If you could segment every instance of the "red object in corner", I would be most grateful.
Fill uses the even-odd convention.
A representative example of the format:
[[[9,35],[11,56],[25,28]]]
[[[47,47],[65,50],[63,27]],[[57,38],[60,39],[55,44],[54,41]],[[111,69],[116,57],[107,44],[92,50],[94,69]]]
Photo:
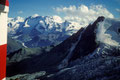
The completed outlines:
[[[3,45],[1,45],[0,48],[0,80],[1,80],[6,77],[6,60],[7,48],[7,44]]]
[[[6,44],[0,45],[0,80],[2,80],[6,78],[6,63],[7,49],[7,42]],[[0,0],[0,7],[6,7],[4,8],[9,7],[9,3],[8,0]],[[5,13],[3,14],[7,14],[9,13]],[[4,27],[2,26],[0,26],[0,27]],[[2,24],[1,22],[0,24]],[[2,35],[1,33],[0,35]],[[0,13],[1,13],[1,12],[0,11]],[[5,17],[6,19],[6,16]],[[0,38],[1,38],[1,37],[0,36]],[[3,37],[2,36],[2,38],[3,38]]]
[[[0,4],[7,6],[9,6],[9,1],[7,0],[0,0]]]

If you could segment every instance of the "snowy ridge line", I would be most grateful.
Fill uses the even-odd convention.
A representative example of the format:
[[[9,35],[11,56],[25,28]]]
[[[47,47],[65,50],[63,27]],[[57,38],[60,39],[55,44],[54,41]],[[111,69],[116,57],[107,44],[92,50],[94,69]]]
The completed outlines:
[[[58,16],[39,16],[33,17],[31,16],[25,19],[21,18],[22,17],[13,18],[9,18],[8,23],[8,33],[12,35],[12,33],[15,34],[22,29],[24,30],[27,26],[27,29],[29,26],[29,30],[31,28],[36,28],[36,30],[41,31],[49,31],[54,30],[59,32],[63,32],[64,30],[65,28],[65,30],[68,34],[72,35],[72,33],[76,33],[81,27],[85,27],[84,26],[76,22],[62,21],[62,19]],[[36,24],[37,26],[37,27],[35,26]]]

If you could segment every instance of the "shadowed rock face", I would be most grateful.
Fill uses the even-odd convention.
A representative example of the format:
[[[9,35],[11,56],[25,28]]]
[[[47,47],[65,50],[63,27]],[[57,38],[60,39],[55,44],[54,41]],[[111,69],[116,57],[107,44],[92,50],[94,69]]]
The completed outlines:
[[[99,17],[94,23],[89,25],[85,30],[83,33],[81,38],[79,42],[73,52],[73,57],[72,55],[71,60],[74,60],[78,58],[83,57],[93,52],[93,51],[100,45],[96,43],[96,35],[95,30],[97,27],[99,22],[102,22],[104,19],[104,17]]]

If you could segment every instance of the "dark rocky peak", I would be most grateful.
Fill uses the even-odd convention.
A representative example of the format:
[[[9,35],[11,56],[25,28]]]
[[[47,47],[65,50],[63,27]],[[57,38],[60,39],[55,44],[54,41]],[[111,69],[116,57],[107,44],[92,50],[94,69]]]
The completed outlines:
[[[104,16],[100,16],[100,18],[99,16],[95,22],[99,22],[104,21],[105,17]]]
[[[58,69],[61,69],[67,67],[67,66],[69,63],[69,62],[80,58],[86,56],[91,53],[95,50],[96,50],[96,48],[100,45],[96,43],[96,35],[95,31],[97,27],[99,22],[104,21],[104,17],[100,16],[102,17],[98,17],[98,18],[93,24],[89,24],[86,28],[87,29],[80,29],[78,32],[67,39],[62,43],[56,47],[54,49],[53,47],[52,53],[54,53],[58,55],[63,57],[63,59],[58,67]]]
[[[104,20],[105,18],[103,16],[99,16],[101,17],[98,17],[96,21],[92,24],[88,25],[81,36],[81,38],[76,47],[73,51],[73,55],[70,60],[76,60],[78,58],[86,56],[94,51],[94,50],[100,45],[96,43],[96,35],[95,30],[97,27],[99,22],[105,21]]]
[[[66,67],[68,65],[69,61],[72,61],[82,57],[86,56],[94,51],[94,50],[100,45],[96,43],[96,35],[95,31],[98,25],[98,23],[104,20],[104,17],[100,16],[102,17],[98,17],[98,18],[94,23],[87,26],[85,30],[85,28],[81,28],[77,33],[72,35],[72,36],[68,38],[60,44],[58,45],[50,51],[50,54],[46,56],[49,56],[49,61],[54,63],[54,62],[56,63],[61,62],[59,66],[57,67],[60,69]],[[54,55],[54,59],[53,57]]]

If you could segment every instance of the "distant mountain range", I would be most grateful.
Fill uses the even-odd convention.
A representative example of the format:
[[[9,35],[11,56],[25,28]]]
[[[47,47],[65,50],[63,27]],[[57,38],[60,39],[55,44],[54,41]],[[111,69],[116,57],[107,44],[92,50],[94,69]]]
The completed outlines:
[[[39,49],[38,52],[36,52],[30,55],[25,55],[30,53],[29,50],[23,50],[26,49],[31,49],[29,48],[25,48],[13,53],[8,55],[8,59],[9,59],[7,66],[7,76],[9,76],[8,80],[17,78],[23,80],[33,80],[37,79],[44,80],[119,80],[120,78],[120,20],[106,18],[102,16],[101,16],[94,22],[88,25],[87,27],[81,28],[75,33],[56,46],[51,46],[52,48],[48,51],[44,51]],[[31,22],[35,23],[36,18],[41,19],[41,17],[29,17],[29,18],[24,21],[26,22],[27,20],[27,27],[26,29],[25,25],[20,28],[18,32],[20,33],[15,32],[15,36],[17,34],[26,34],[28,33],[32,35],[29,36],[33,36],[30,32],[35,28],[36,30],[35,32],[33,30],[32,34],[38,34],[36,33],[37,29],[34,27],[29,27],[31,26],[29,25],[35,25]],[[54,30],[56,33],[56,28],[54,27],[55,29],[51,29],[48,25],[47,30]],[[63,29],[60,30],[64,31],[66,35],[67,34],[69,33],[69,30],[67,31]],[[23,56],[22,59],[17,58],[14,56]],[[34,18],[33,19],[29,24],[29,19]],[[16,39],[20,40],[19,35]],[[39,31],[37,32],[41,32],[41,30],[38,30]],[[44,29],[46,29],[45,27],[43,30],[44,33]],[[63,22],[64,24],[67,22]],[[28,40],[25,41],[29,41],[29,37]],[[24,32],[22,31],[25,30]],[[21,54],[18,53],[23,53]]]
[[[23,44],[23,46],[28,47],[36,47],[47,46],[51,45],[58,44],[70,36],[74,33],[75,33],[83,26],[85,25],[74,22],[62,21],[62,19],[58,16],[52,16],[54,17],[46,16],[42,16],[34,15],[29,17],[28,17],[24,19],[20,17],[14,18],[9,18],[8,23],[8,32],[9,36],[16,40],[17,40]]]

